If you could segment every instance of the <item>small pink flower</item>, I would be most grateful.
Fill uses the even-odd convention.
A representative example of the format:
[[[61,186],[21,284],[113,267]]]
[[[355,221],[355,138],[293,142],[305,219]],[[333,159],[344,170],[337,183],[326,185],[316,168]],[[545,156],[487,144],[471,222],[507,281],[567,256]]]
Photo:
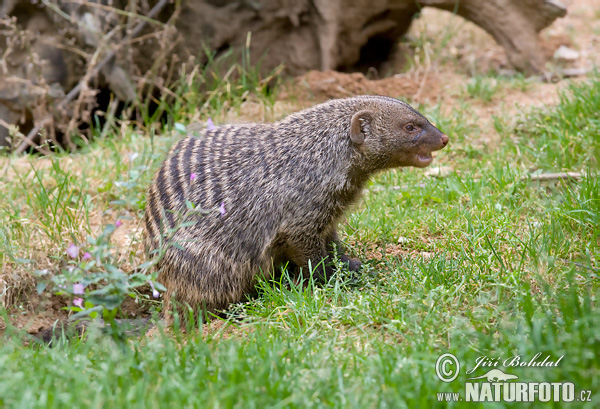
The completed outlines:
[[[81,295],[85,293],[84,288],[85,290],[85,286],[83,284],[77,283],[73,285],[73,293],[79,295]]]
[[[118,218],[115,223],[115,227],[117,228],[121,226],[122,224],[122,223]]]
[[[206,128],[207,130],[211,130],[216,129],[216,128],[211,118],[209,117],[206,123]]]
[[[153,298],[159,298],[160,294],[159,293],[155,288],[152,282],[153,281],[149,281],[150,286],[152,290],[152,294]]]
[[[77,306],[78,307],[83,309],[84,307],[83,303],[83,299],[81,298],[75,298],[73,301],[73,305]]]
[[[73,244],[70,244],[66,251],[67,255],[72,258],[77,258],[79,253],[79,247]]]
[[[197,175],[195,174],[197,173],[191,173],[190,177],[190,181],[194,181],[195,180]]]
[[[89,252],[85,252],[82,258],[84,260],[90,260],[92,257],[90,253]]]
[[[222,218],[226,213],[225,204],[226,203],[222,202],[219,208],[219,212],[220,212]]]

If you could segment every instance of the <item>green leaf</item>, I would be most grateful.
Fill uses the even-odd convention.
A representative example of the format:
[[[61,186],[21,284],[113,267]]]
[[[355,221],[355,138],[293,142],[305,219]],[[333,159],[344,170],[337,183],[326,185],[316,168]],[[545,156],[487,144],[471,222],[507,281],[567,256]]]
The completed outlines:
[[[103,318],[104,320],[109,322],[113,322],[117,314],[118,310],[115,308],[111,309],[104,309],[103,312]]]
[[[102,186],[97,189],[98,193],[103,193],[109,191],[113,186],[114,185],[110,182],[108,182],[103,186]]]
[[[110,309],[118,308],[123,302],[123,297],[119,295],[114,295],[110,294],[108,295],[91,295],[87,298],[94,304],[101,308]]]
[[[36,286],[37,293],[40,294],[45,290],[47,286],[47,282],[38,282]]]
[[[185,249],[178,243],[172,242],[174,243],[171,243],[172,246],[180,250],[185,251]]]
[[[116,228],[114,224],[110,224],[106,226],[102,234],[103,236],[107,236],[112,234],[116,229]]]
[[[78,312],[69,318],[74,319],[89,316],[92,318],[95,318],[96,314],[101,311],[102,311],[103,307],[101,306],[96,306],[91,309],[86,309]]]
[[[186,133],[186,129],[185,125],[184,125],[180,123],[176,123],[174,124],[175,128],[179,133],[184,134]]]

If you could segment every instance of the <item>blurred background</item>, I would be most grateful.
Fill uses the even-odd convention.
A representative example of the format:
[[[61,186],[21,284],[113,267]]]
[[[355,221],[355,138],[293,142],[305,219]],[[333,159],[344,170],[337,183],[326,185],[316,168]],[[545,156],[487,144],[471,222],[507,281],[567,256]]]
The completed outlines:
[[[532,82],[558,82],[562,77],[583,76],[597,63],[600,25],[598,4],[593,0],[421,0],[297,0],[252,0],[108,1],[4,0],[0,8],[0,145],[4,150],[23,152],[35,150],[46,153],[59,149],[73,150],[98,135],[105,135],[126,121],[142,129],[160,131],[167,122],[193,122],[211,113],[224,121],[273,120],[292,109],[330,98],[364,94],[384,94],[417,103],[437,103],[465,90],[491,100],[502,84],[495,77],[519,81],[525,86]],[[544,102],[547,89],[542,86],[531,92],[507,98]]]

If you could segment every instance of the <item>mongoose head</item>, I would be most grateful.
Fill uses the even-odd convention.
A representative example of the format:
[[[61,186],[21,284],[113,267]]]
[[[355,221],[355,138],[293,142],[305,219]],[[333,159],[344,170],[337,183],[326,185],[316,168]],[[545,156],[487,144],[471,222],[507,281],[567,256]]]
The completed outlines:
[[[447,145],[449,138],[432,124],[422,115],[407,104],[393,98],[381,97],[373,97],[364,104],[364,108],[354,114],[351,119],[350,138],[352,142],[366,157],[379,162],[380,168],[387,168],[403,166],[426,167],[433,161],[432,152],[442,149]]]

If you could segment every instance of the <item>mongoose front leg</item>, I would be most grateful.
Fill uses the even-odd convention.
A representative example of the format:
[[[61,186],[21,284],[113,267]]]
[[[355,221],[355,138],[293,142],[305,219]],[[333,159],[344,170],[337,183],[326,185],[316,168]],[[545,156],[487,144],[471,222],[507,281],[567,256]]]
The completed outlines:
[[[336,231],[334,231],[326,237],[326,242],[330,249],[330,253],[333,255],[334,248],[337,253],[338,258],[340,259],[342,263],[347,265],[349,271],[353,271],[358,272],[363,264],[357,259],[351,258],[345,254],[343,246]]]

